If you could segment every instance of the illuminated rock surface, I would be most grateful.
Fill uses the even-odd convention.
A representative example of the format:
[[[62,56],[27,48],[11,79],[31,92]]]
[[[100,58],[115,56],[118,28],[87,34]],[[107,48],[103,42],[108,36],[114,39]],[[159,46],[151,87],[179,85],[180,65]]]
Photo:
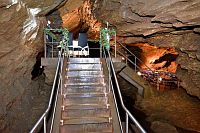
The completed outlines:
[[[144,0],[116,0],[112,1],[108,0],[104,0],[102,1],[97,1],[95,7],[95,12],[99,19],[105,20],[109,21],[112,25],[116,27],[118,32],[118,35],[122,37],[126,44],[131,44],[144,43],[148,43],[155,46],[164,47],[174,47],[179,55],[176,62],[179,63],[177,73],[178,78],[182,81],[181,86],[191,95],[198,96],[196,97],[200,98],[200,62],[199,58],[200,50],[200,37],[199,33],[200,21],[200,0],[183,0],[167,0],[163,1],[157,0],[152,0],[148,1]]]

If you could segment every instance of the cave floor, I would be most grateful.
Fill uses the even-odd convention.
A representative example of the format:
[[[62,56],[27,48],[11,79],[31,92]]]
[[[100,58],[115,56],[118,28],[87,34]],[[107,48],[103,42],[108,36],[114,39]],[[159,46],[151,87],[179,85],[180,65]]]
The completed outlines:
[[[131,110],[133,114],[147,130],[148,132],[165,133],[173,132],[188,133],[195,133],[195,132],[199,133],[200,131],[200,101],[198,98],[188,95],[185,90],[181,88],[179,89],[173,89],[160,92],[154,90],[155,93],[150,96],[143,98],[142,97],[137,95],[134,87],[122,79],[119,79],[120,83],[120,88],[121,86],[123,97],[124,95],[125,104],[127,104],[127,107]]]

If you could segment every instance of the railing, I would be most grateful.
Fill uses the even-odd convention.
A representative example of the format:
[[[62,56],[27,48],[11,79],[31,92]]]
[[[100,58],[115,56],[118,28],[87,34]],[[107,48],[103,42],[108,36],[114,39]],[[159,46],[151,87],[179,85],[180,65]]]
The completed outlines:
[[[112,77],[111,77],[112,75],[115,82],[117,88],[117,92],[119,96],[120,102],[123,109],[126,113],[126,131],[125,129],[126,133],[130,132],[129,131],[129,117],[131,121],[132,119],[132,121],[140,131],[140,132],[145,133],[146,133],[145,129],[143,128],[130,112],[126,107],[124,104],[121,92],[118,81],[116,75],[114,67],[109,51],[105,50],[104,51],[104,57],[106,58],[106,62],[109,74],[109,86],[112,90],[114,95],[114,100],[117,111],[120,127],[122,133],[124,132],[122,128],[121,122],[119,114],[118,107],[116,100],[115,94],[113,86]],[[105,53],[106,52],[108,53]]]
[[[59,54],[57,66],[55,75],[53,85],[51,92],[51,93],[48,106],[47,108],[40,118],[36,123],[32,129],[31,129],[30,133],[33,133],[41,129],[38,128],[41,128],[43,125],[43,132],[46,133],[47,131],[47,127],[48,122],[47,118],[48,118],[50,114],[52,109],[53,109],[52,118],[51,124],[50,131],[47,132],[52,132],[53,124],[55,116],[55,111],[57,104],[58,97],[58,93],[60,89],[62,86],[62,70],[63,66],[64,56],[60,50],[59,53]],[[52,100],[55,99],[55,101]],[[53,107],[54,104],[54,109]]]
[[[45,32],[44,33],[44,57],[47,58],[57,58],[58,56],[59,49],[58,47],[60,44],[61,39],[62,41],[62,34],[58,32],[56,32],[54,33],[55,32],[53,31],[57,29],[53,29],[48,28],[48,30],[52,32],[52,34],[56,34],[54,35],[57,36],[58,36],[57,40],[52,37]]]
[[[174,76],[175,75],[169,72],[166,73],[167,72],[160,72],[153,70],[149,67],[140,59],[120,42],[118,40],[117,43],[118,44],[124,49],[125,53],[124,53],[119,50],[118,49],[117,53],[124,57],[124,58],[127,66],[129,61],[134,67],[134,71],[137,72],[138,70],[138,74],[141,75],[142,75],[140,66],[137,64],[144,65],[142,66],[146,67],[146,71],[147,71],[153,75],[153,79],[148,79],[146,80],[152,81],[155,85],[158,91],[160,88],[161,83],[164,83],[162,84],[166,85],[170,83],[177,83],[177,87],[179,88],[180,81],[176,78],[169,81],[165,80],[161,78],[161,75],[165,73],[170,75]],[[133,61],[128,57],[130,56],[134,57],[134,61]]]

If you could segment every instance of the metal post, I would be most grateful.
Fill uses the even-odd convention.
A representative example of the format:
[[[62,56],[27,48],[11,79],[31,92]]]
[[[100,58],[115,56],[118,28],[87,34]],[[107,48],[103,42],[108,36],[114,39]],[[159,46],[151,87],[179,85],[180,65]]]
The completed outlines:
[[[178,79],[177,82],[177,86],[179,90],[180,84],[180,83]]]
[[[137,63],[136,61],[137,59],[135,55],[135,71],[136,73],[137,66],[136,62]]]
[[[116,32],[115,35],[115,59],[116,57],[116,52],[117,54],[116,50],[117,52],[116,43]]]
[[[127,112],[126,115],[126,133],[130,132],[127,130],[129,130],[128,127],[129,123],[128,119],[129,117]]]
[[[111,71],[110,66],[110,59],[108,57],[108,62],[109,64],[108,65],[109,69],[108,67],[109,71],[109,92],[110,94],[111,86],[111,76],[110,69]]]
[[[51,48],[52,48],[51,53],[52,51],[52,59],[53,57],[53,43],[50,45],[52,45]]]
[[[100,33],[100,58],[102,58],[102,44],[101,35],[101,31]]]
[[[159,75],[157,78],[157,90],[159,90]]]
[[[47,132],[46,127],[46,115],[44,118],[44,133],[46,133]]]
[[[45,59],[47,56],[47,52],[46,49],[47,51],[47,47],[46,44],[47,46],[46,37],[46,33],[44,31],[44,48],[45,54],[44,52]]]

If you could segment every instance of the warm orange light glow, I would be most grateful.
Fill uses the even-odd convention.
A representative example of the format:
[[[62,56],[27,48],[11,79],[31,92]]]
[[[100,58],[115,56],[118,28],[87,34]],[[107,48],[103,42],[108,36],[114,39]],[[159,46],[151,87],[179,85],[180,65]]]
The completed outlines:
[[[90,39],[99,39],[99,33],[101,25],[101,24],[93,15],[92,10],[92,6],[89,0],[86,0],[80,7],[76,8],[70,12],[67,13],[62,16],[63,26],[64,27],[68,29],[69,29],[69,31],[74,33],[75,34],[79,33],[81,31],[87,31],[88,37]]]
[[[143,60],[144,64],[141,64],[142,69],[145,70],[146,68],[145,64],[153,70],[155,71],[157,70],[161,71],[165,71],[175,73],[177,68],[177,63],[176,65],[175,59],[178,55],[178,52],[176,52],[175,48],[162,48],[150,45],[151,44],[143,43],[139,43],[141,44],[136,44],[132,45],[132,46],[140,48],[142,51],[140,53],[141,59]]]

